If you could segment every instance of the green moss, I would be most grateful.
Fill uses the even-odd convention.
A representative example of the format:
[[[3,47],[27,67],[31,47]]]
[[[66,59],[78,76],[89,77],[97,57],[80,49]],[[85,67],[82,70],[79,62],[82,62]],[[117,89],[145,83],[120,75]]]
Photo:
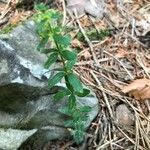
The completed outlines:
[[[106,29],[102,30],[102,29],[98,31],[95,29],[91,29],[93,30],[86,30],[86,33],[88,37],[91,41],[98,40],[102,40],[110,35],[110,32]],[[80,31],[77,35],[77,39],[83,42],[85,42],[84,36],[83,36],[81,32]]]
[[[8,25],[1,30],[0,29],[0,34],[6,34],[12,31],[14,27],[15,28],[17,25],[16,24],[14,25],[10,24]]]

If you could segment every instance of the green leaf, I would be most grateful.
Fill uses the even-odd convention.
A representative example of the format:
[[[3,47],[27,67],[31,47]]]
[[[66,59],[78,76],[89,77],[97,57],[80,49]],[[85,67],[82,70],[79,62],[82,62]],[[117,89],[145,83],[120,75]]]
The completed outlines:
[[[75,74],[71,73],[67,75],[68,79],[69,82],[74,89],[76,91],[80,93],[83,93],[83,87],[81,81],[79,79]]]
[[[73,127],[74,125],[74,124],[73,120],[68,120],[64,122],[65,127]]]
[[[70,60],[72,61],[67,61],[66,66],[67,69],[70,70],[71,70],[76,62],[76,60]]]
[[[72,52],[68,50],[64,50],[63,52],[62,50],[62,56],[67,60],[76,60],[77,56],[78,55],[74,52]]]
[[[84,113],[87,113],[91,111],[91,107],[89,106],[84,106],[80,108],[80,111]]]
[[[54,38],[56,42],[60,45],[62,45],[66,47],[70,45],[71,41],[71,37],[68,35],[54,34]]]
[[[56,19],[57,19],[57,20],[62,18],[62,14],[55,10],[53,10],[53,13],[51,9],[52,14],[51,12],[51,17],[53,20]],[[60,28],[59,25],[58,28]]]
[[[48,81],[49,88],[51,88],[61,80],[64,76],[64,72],[60,72],[56,74],[53,78]]]
[[[84,129],[83,131],[81,130],[79,129],[81,128],[78,128],[74,131],[73,136],[74,138],[76,143],[78,144],[82,143],[85,137]],[[81,124],[80,127],[82,127]]]
[[[56,68],[52,70],[56,71],[64,71],[64,69],[62,68]]]
[[[41,3],[42,4],[35,5],[35,9],[39,11],[46,11],[48,8],[45,4]]]
[[[40,51],[45,48],[45,46],[48,41],[49,37],[47,36],[41,40],[37,48],[38,51]]]
[[[52,53],[52,52],[56,52],[58,50],[54,48],[44,48],[46,49],[42,49],[41,52],[45,54]]]
[[[56,63],[56,61],[58,57],[58,53],[52,53],[48,58],[48,59],[44,65],[44,66],[47,70],[55,61]]]
[[[90,94],[90,90],[87,89],[83,89],[83,93],[76,92],[76,95],[79,97],[84,97]]]
[[[57,34],[61,31],[61,29],[58,25],[57,27],[54,27],[53,30],[54,33]]]
[[[36,22],[36,31],[41,38],[42,39],[50,38],[50,34],[48,34],[49,32],[48,24],[49,25],[48,19],[43,18],[45,19],[40,18],[42,19],[38,18]]]
[[[44,48],[46,49],[42,49],[41,52],[42,53],[47,54],[51,52],[50,49]]]
[[[76,99],[75,95],[71,94],[69,97],[69,109],[72,109],[76,107]]]
[[[72,86],[69,82],[68,80],[68,76],[66,75],[65,74],[65,79],[66,87],[72,92],[74,92],[74,90]]]
[[[66,115],[71,116],[73,115],[71,114],[69,109],[67,108],[69,107],[61,107],[63,108],[59,108],[59,112]]]
[[[70,94],[69,90],[66,89],[66,90],[59,91],[59,92],[55,94],[54,99],[57,101],[61,100],[61,99]]]

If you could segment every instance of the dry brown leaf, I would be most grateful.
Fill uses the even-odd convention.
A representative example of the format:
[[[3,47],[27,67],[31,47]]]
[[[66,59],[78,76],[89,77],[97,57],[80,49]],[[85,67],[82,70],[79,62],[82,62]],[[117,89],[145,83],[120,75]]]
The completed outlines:
[[[15,25],[21,21],[23,21],[27,19],[31,14],[33,12],[29,11],[21,11],[19,12],[16,10],[12,17],[13,18],[10,18],[9,22],[14,25]]]
[[[21,19],[21,15],[17,12],[19,11],[15,11],[15,12],[12,18],[10,18],[10,23],[14,25],[18,23]]]
[[[78,55],[79,57],[83,57],[85,59],[91,58],[91,55],[89,51],[88,50],[85,50],[81,51]]]
[[[131,96],[134,97],[136,99],[141,100],[145,100],[150,98],[150,79],[138,79],[136,80],[135,80],[131,83],[128,85],[124,87],[123,86],[122,92],[124,93],[128,93],[130,97]]]
[[[81,18],[80,21],[83,27],[88,27],[92,26],[92,23],[90,19],[88,18],[90,17],[85,16]]]
[[[73,39],[72,44],[73,49],[74,48],[78,48],[83,49],[83,46],[81,42],[77,39]]]
[[[119,48],[117,51],[117,54],[115,55],[117,58],[121,58],[126,57],[129,53],[125,50],[123,48]]]

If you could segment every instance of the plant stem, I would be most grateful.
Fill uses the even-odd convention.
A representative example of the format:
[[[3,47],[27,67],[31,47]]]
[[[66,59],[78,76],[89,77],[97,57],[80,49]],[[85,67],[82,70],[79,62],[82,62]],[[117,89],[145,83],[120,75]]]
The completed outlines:
[[[56,46],[57,49],[62,61],[65,73],[67,73],[67,71],[65,61],[61,54],[61,49],[56,41],[55,37],[53,36],[54,34],[50,24],[49,25],[50,31],[52,35],[52,37]]]
[[[50,23],[49,25],[50,31],[52,35],[52,37],[54,41],[56,48],[61,59],[63,64],[64,71],[66,74],[67,76],[68,71],[66,67],[66,64],[64,58],[62,56],[61,51],[62,49],[57,42],[54,36],[53,35],[55,34],[52,29]],[[68,89],[71,91],[71,94],[69,95],[74,94],[74,92],[75,92],[73,88]],[[66,77],[65,80],[65,84],[68,82]],[[74,105],[74,109],[77,109],[76,105]],[[75,98],[75,104],[76,102],[76,96]],[[71,86],[71,85],[70,84],[70,86]],[[69,102],[70,102],[70,101],[69,100]]]

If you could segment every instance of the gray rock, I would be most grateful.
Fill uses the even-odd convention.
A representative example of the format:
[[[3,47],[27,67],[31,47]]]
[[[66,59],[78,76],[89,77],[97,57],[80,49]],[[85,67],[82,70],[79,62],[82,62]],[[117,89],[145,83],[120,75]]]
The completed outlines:
[[[65,128],[64,123],[69,117],[59,112],[59,108],[64,108],[66,105],[66,97],[58,103],[54,102],[53,95],[64,87],[64,84],[60,83],[56,86],[51,89],[50,90],[47,86],[48,79],[52,77],[53,74],[55,74],[54,68],[58,67],[57,63],[50,68],[51,71],[44,69],[43,65],[47,57],[46,55],[39,53],[36,49],[39,39],[35,31],[35,26],[33,22],[29,21],[29,22],[19,26],[12,31],[6,39],[0,40],[0,105],[0,127],[4,129],[17,129],[17,132],[19,132],[31,130],[37,130],[36,134],[35,134],[28,139],[35,143],[40,143],[41,145],[50,140],[54,139],[70,137],[70,132]],[[88,114],[89,118],[85,123],[86,127],[88,127],[97,114],[99,109],[98,105],[98,101],[94,94],[90,93],[92,94],[84,98],[78,98],[78,106],[84,106],[86,105],[92,107],[92,111]],[[20,145],[18,139],[13,139],[16,140],[16,145]],[[0,149],[5,146],[0,144]],[[7,143],[5,145],[7,148]],[[11,136],[15,136],[15,134]],[[0,140],[1,142],[1,135]]]
[[[35,129],[27,131],[20,130],[10,129],[5,130],[0,128],[0,149],[5,150],[17,150],[19,146],[31,136],[38,130],[36,129]]]
[[[86,13],[94,17],[101,18],[103,17],[104,12],[105,8],[105,4],[104,0],[79,0],[80,1],[72,0],[67,0],[67,8],[70,14],[73,15],[74,11],[74,10],[78,12],[77,13],[80,17],[80,15],[84,15]]]
[[[105,4],[104,0],[95,0],[95,3],[92,4],[90,1],[87,3],[86,2],[85,8],[85,12],[90,15],[94,17],[101,18],[103,17],[105,8]]]
[[[7,3],[9,1],[7,0],[0,0],[0,4],[3,3]]]
[[[50,126],[46,126],[48,127],[43,127],[43,128],[38,130],[38,132],[37,132],[27,140],[21,145],[20,150],[35,149],[43,149],[44,145],[48,143],[51,140],[57,139],[61,140],[62,138],[62,140],[66,138],[70,138],[70,134],[68,130],[65,128]]]

